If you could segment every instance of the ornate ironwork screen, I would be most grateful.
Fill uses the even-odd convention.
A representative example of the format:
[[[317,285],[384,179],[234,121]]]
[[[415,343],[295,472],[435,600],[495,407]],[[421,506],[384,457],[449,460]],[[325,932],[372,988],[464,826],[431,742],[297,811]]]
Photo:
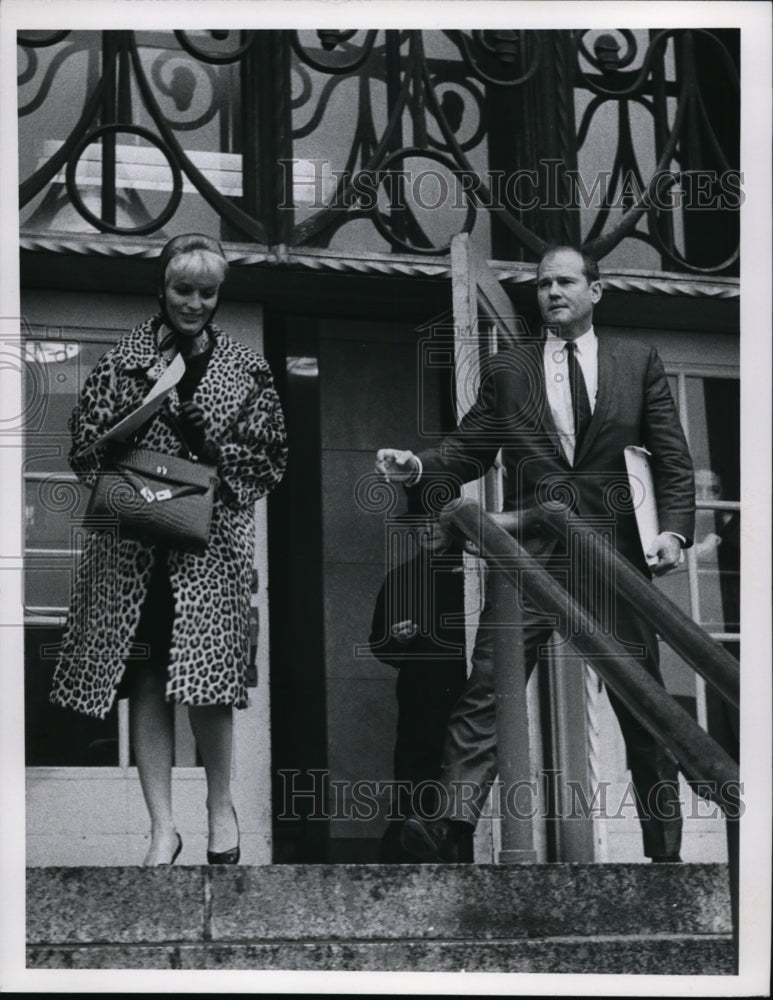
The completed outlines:
[[[80,232],[166,236],[196,228],[235,242],[443,256],[455,232],[468,231],[484,255],[501,260],[533,260],[547,242],[577,242],[610,264],[708,275],[735,275],[738,261],[738,209],[743,199],[739,157],[739,33],[735,30],[654,30],[644,31],[179,31],[31,32],[18,34],[22,233]]]

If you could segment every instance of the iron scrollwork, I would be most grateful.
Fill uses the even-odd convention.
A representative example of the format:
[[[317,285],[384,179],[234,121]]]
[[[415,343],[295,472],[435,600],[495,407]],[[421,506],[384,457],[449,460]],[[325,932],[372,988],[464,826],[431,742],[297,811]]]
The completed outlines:
[[[497,87],[510,88],[520,86],[535,76],[542,54],[539,37],[530,38],[530,33],[510,30],[487,31],[475,30],[469,36],[461,31],[454,32],[454,40],[458,45],[467,66],[475,78]],[[527,63],[525,67],[518,66],[527,47]],[[490,65],[486,67],[485,62],[487,57]]]
[[[86,133],[76,146],[67,162],[66,175],[67,192],[72,202],[83,217],[95,227],[103,231],[118,234],[144,235],[161,229],[173,216],[178,208],[182,195],[182,173],[177,163],[170,157],[164,157],[172,172],[172,192],[167,204],[158,216],[130,229],[110,222],[98,216],[87,207],[78,188],[76,177],[77,164],[84,150],[92,143],[107,137],[114,137],[119,134],[131,134],[145,139],[148,143],[157,147],[164,154],[163,145],[152,132],[145,128],[133,125],[118,124],[99,126]]]
[[[725,149],[716,132],[702,94],[701,68],[695,57],[695,39],[705,40],[712,50],[711,73],[722,67],[726,86],[737,101],[740,95],[739,72],[727,49],[712,32],[697,29],[653,31],[639,69],[629,69],[639,54],[636,39],[631,31],[618,32],[626,46],[622,53],[617,35],[606,33],[597,36],[592,55],[585,43],[585,32],[576,32],[577,82],[594,95],[577,130],[577,146],[581,149],[587,138],[591,123],[606,103],[613,102],[618,114],[617,144],[609,173],[609,183],[587,236],[586,249],[600,259],[627,238],[639,239],[659,251],[664,268],[700,274],[727,274],[738,261],[737,209],[741,202],[737,150]],[[689,201],[681,220],[685,229],[696,217],[703,222],[707,209],[730,208],[725,217],[734,221],[735,237],[719,261],[703,265],[678,250],[674,237],[674,196],[677,191]],[[651,115],[655,140],[656,165],[647,178],[640,165],[641,149],[637,147],[629,113],[634,103]],[[702,204],[681,187],[698,175],[714,189]],[[665,80],[663,69],[667,44],[673,45],[674,80]],[[622,219],[607,228],[612,205],[619,197],[626,205]],[[669,128],[666,100],[675,101],[673,120]],[[635,229],[643,216],[647,220],[646,232]],[[705,137],[698,150],[694,149],[697,134]],[[582,69],[583,60],[593,67],[595,74]],[[625,177],[631,181],[627,192],[622,190]],[[688,210],[696,209],[691,221]]]
[[[174,34],[181,47],[193,58],[212,65],[223,65],[238,62],[252,47],[255,37],[255,31],[247,31],[239,32],[240,38],[236,48],[223,50],[213,49],[202,49],[191,41],[186,31],[178,30]],[[208,35],[217,42],[226,41],[232,33],[228,31],[211,31]]]
[[[701,29],[587,32],[488,31],[346,31],[325,28],[318,31],[159,32],[153,46],[132,31],[100,32],[99,60],[92,58],[79,115],[54,152],[21,180],[21,206],[57,186],[56,205],[68,202],[98,232],[148,235],[172,224],[187,186],[212,208],[230,240],[325,248],[349,222],[365,219],[393,251],[437,257],[447,252],[450,234],[428,224],[415,197],[406,197],[406,161],[430,165],[426,171],[454,190],[456,213],[437,213],[432,220],[471,233],[483,211],[508,236],[511,255],[531,260],[552,237],[556,216],[566,220],[558,232],[579,232],[579,210],[586,249],[602,259],[622,244],[645,243],[664,269],[697,274],[732,274],[738,259],[737,216],[723,179],[735,177],[733,190],[740,198],[737,141],[705,95],[707,71],[720,76],[731,120],[738,115],[739,61],[720,34]],[[45,110],[69,58],[86,48],[81,32],[20,33],[20,121]],[[122,190],[110,161],[121,133],[153,146],[169,169],[167,206],[150,217],[135,192]],[[182,139],[206,127],[219,130],[218,149],[240,165],[241,195],[222,189]],[[301,212],[290,194],[296,163],[313,149],[311,161],[338,165],[322,201]],[[602,118],[615,129],[604,167],[605,183],[595,204],[576,204],[577,177],[587,191],[596,181],[581,171],[595,153],[594,130]],[[497,178],[528,180],[551,163],[566,202],[546,203],[556,193],[536,180],[539,212],[503,196]],[[101,213],[86,204],[78,187],[78,163],[88,146],[102,144]],[[674,198],[695,173],[715,176],[711,190],[726,201],[700,217]],[[518,133],[508,147],[493,142],[502,108]],[[348,134],[330,123],[329,108],[346,98]],[[133,225],[115,217],[120,203]],[[719,259],[706,259],[707,240]]]

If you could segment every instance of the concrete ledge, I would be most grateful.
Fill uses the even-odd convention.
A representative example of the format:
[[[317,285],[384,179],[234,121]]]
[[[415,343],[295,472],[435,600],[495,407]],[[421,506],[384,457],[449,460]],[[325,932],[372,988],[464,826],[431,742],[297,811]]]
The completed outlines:
[[[732,941],[725,937],[695,939],[634,937],[490,942],[457,941],[321,942],[312,943],[292,942],[182,945],[161,947],[96,945],[88,947],[28,948],[27,967],[37,969],[118,969],[386,971],[551,973],[555,974],[732,975],[735,971]]]
[[[447,865],[308,866],[39,869],[28,869],[27,896],[28,964],[35,968],[186,968],[474,971],[554,972],[731,973],[733,967],[727,870],[725,865],[555,865],[535,866]]]
[[[187,940],[200,942],[205,932],[205,888],[208,879],[207,868],[47,868],[27,869],[27,939],[29,943],[79,943],[83,942],[146,943]]]
[[[490,939],[579,935],[730,933],[729,894],[724,866],[706,865],[673,866],[556,864],[548,865],[275,866],[268,877],[262,868],[211,871],[212,940],[288,938],[297,935],[307,939],[340,937],[350,941],[365,938],[461,938]]]

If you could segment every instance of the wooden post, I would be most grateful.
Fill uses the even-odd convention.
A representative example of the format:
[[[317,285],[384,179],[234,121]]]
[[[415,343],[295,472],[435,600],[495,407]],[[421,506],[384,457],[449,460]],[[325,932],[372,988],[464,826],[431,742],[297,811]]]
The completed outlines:
[[[488,576],[488,583],[492,588],[494,640],[494,677],[496,705],[497,754],[500,783],[500,804],[502,816],[502,847],[498,859],[500,863],[536,863],[534,844],[532,814],[538,808],[536,789],[529,786],[530,764],[523,621],[519,609],[519,598],[516,586],[499,571],[491,571]]]

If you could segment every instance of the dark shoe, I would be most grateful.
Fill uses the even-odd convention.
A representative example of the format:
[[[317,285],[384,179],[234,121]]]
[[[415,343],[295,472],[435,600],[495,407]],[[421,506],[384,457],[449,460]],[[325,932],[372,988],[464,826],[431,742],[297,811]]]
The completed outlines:
[[[209,865],[237,865],[240,859],[240,845],[238,842],[235,847],[222,852],[207,851],[207,860]],[[238,832],[238,820],[235,809],[233,810]]]
[[[444,819],[426,822],[416,816],[407,818],[401,830],[401,844],[409,856],[419,862],[453,863],[458,861],[459,845],[461,837],[461,828],[468,825]]]
[[[408,856],[401,844],[401,836],[403,821],[389,821],[387,828],[381,839],[379,847],[378,864],[391,864],[412,863],[413,859]]]
[[[654,856],[650,859],[652,863],[682,863],[682,858],[677,854],[675,855],[664,855]]]

